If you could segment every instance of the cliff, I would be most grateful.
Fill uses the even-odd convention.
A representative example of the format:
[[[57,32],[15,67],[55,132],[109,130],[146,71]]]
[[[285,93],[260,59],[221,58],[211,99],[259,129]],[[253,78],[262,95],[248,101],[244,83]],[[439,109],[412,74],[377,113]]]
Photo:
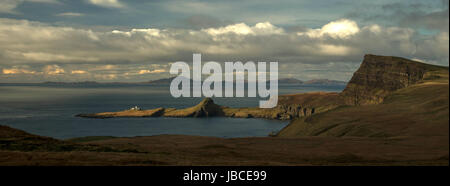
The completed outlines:
[[[308,117],[293,119],[290,124],[280,131],[277,136],[289,137],[298,136],[357,137],[404,137],[419,136],[423,137],[446,136],[448,142],[449,116],[449,74],[448,67],[443,67],[425,64],[397,57],[366,55],[363,62],[343,92],[336,96],[328,98],[335,102],[336,108]],[[300,99],[297,96],[289,99],[293,100]]]
[[[353,105],[358,105],[377,104],[382,102],[385,97],[394,91],[422,82],[425,80],[438,79],[442,76],[445,76],[446,72],[448,78],[448,67],[443,67],[426,64],[398,57],[388,56],[369,55],[365,55],[364,59],[358,70],[354,74],[344,90],[341,94],[346,104]]]
[[[298,118],[291,121],[291,123],[279,132],[278,136],[288,137],[301,136],[317,136],[340,137],[375,137],[379,138],[404,136],[446,136],[448,142],[449,118],[449,87],[448,83],[433,83],[429,82],[414,85],[395,91],[384,98],[382,104],[368,105],[347,106],[339,107],[335,109],[308,117]]]

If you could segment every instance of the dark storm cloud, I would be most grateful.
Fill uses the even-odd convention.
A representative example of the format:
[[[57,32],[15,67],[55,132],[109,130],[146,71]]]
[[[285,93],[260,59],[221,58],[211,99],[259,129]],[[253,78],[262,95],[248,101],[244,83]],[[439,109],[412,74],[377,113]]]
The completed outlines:
[[[353,19],[359,19],[364,22],[381,22],[387,25],[394,25],[413,28],[443,31],[448,31],[449,25],[449,11],[448,0],[432,0],[430,1],[409,1],[389,3],[376,6],[377,5],[368,5],[365,7],[347,13],[346,17]]]
[[[180,21],[180,24],[183,25],[188,28],[197,29],[201,29],[215,27],[225,26],[232,23],[231,21],[225,21],[211,16],[205,15],[192,15],[185,19]]]

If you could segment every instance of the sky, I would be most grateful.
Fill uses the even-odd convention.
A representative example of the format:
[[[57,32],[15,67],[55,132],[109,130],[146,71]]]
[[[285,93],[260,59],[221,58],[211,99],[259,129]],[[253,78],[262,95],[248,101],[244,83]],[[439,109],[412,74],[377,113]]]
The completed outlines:
[[[327,1],[305,0],[130,0],[0,0],[0,82],[88,81],[111,82],[138,82],[170,77],[169,70],[172,63],[179,61],[192,63],[192,53],[201,53],[203,62],[213,61],[220,62],[252,61],[257,62],[279,62],[279,78],[316,79],[331,79],[348,81],[359,66],[365,54],[390,55],[403,57],[430,64],[449,66],[449,0],[331,0]]]

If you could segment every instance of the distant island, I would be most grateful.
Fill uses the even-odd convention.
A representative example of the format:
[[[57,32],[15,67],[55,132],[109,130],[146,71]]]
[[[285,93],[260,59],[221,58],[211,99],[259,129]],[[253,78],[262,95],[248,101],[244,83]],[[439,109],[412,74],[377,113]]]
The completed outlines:
[[[290,84],[309,85],[342,85],[344,86],[348,83],[344,81],[335,80],[323,79],[314,79],[305,81],[299,80],[295,78],[282,78],[278,80],[279,85],[280,84]]]
[[[97,84],[141,84],[162,85],[170,85],[173,79],[177,78],[175,77],[170,77],[168,78],[164,78],[153,80],[146,81],[142,82],[108,82],[86,81],[71,82],[49,81],[43,82],[40,84],[81,84],[90,84],[88,85]],[[323,79],[315,79],[304,81],[294,78],[280,78],[277,82],[281,85],[340,85],[344,86],[348,83],[344,81],[335,80]],[[245,83],[247,82],[246,80]]]
[[[51,81],[47,81],[42,83],[43,84],[100,84],[99,82],[93,81],[88,81],[72,82],[57,82]]]

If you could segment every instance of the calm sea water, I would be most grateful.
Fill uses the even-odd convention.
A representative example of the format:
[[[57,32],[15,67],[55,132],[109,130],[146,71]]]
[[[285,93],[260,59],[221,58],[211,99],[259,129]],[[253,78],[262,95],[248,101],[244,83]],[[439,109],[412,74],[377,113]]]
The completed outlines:
[[[35,134],[62,139],[89,136],[114,136],[121,137],[144,136],[167,134],[177,134],[224,137],[234,137],[267,136],[270,132],[282,129],[289,122],[270,120],[215,117],[216,118],[126,118],[94,119],[74,117],[74,115],[81,113],[89,113],[124,110],[136,105],[144,109],[163,107],[183,108],[192,106],[200,102],[202,98],[173,98],[170,94],[168,85],[149,85],[97,84],[91,85],[81,84],[75,85],[61,84],[57,85],[47,84],[0,84],[0,124],[23,130]],[[315,91],[341,91],[344,86],[284,86],[280,85],[279,94],[288,94]],[[260,98],[213,98],[217,104],[235,107],[256,107]]]

